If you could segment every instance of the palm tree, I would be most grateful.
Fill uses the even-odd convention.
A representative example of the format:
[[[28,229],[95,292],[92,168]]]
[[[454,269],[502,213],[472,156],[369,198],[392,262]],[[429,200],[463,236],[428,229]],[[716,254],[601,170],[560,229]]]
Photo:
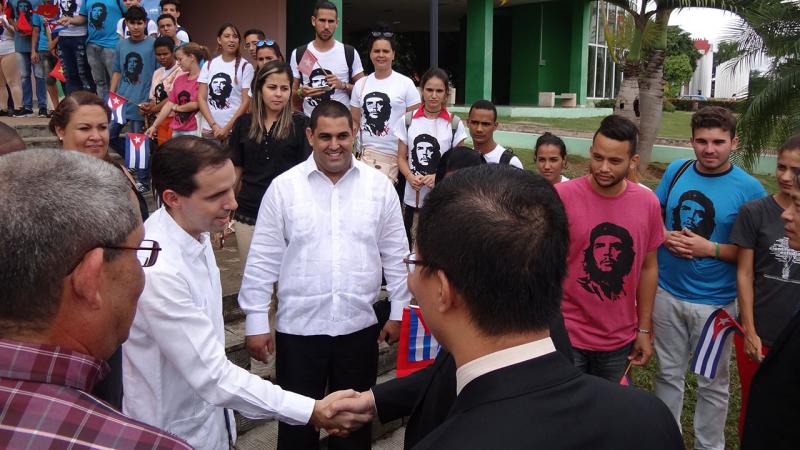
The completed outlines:
[[[742,18],[742,25],[736,29],[741,55],[734,62],[738,64],[745,60],[756,61],[764,55],[770,59],[769,68],[764,75],[770,80],[759,90],[749,92],[738,126],[740,144],[734,157],[736,162],[747,168],[752,168],[758,161],[764,149],[778,145],[794,134],[800,132],[800,3],[777,0],[761,0],[740,8],[739,14]]]
[[[689,7],[701,7],[736,10],[737,0],[604,0],[609,4],[617,5],[629,14],[634,27],[629,47],[624,53],[623,72],[625,78],[615,102],[615,114],[625,116],[639,125],[640,137],[637,151],[640,156],[639,170],[644,171],[651,160],[652,148],[660,127],[664,95],[663,70],[667,39],[667,27],[670,15],[674,10]],[[633,106],[638,98],[638,115],[634,114]]]

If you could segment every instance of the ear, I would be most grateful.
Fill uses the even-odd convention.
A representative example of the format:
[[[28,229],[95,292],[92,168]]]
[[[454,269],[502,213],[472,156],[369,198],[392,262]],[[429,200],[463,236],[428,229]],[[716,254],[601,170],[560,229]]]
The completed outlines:
[[[65,129],[60,127],[55,127],[55,132],[57,136],[60,141],[63,141],[65,134]]]
[[[306,130],[306,136],[308,141],[312,148],[313,148],[313,130],[309,127],[307,127]]]
[[[311,23],[312,27],[315,27],[316,25],[316,18],[313,14],[311,17]]]
[[[639,163],[640,159],[640,155],[638,154],[636,154],[631,158],[630,167],[632,169],[638,168]]]
[[[440,296],[435,302],[437,311],[441,314],[446,313],[452,310],[460,300],[457,293],[450,283],[448,278],[444,271],[440,270],[437,270],[435,275],[440,283]]]
[[[180,195],[171,189],[167,189],[162,195],[162,200],[165,205],[170,208],[176,208],[180,206]]]
[[[739,137],[737,136],[733,138],[731,142],[732,142],[732,150],[734,150],[738,147],[739,141]]]
[[[103,249],[98,247],[86,253],[81,261],[67,278],[65,287],[69,288],[72,292],[76,305],[82,305],[91,310],[99,309],[101,301],[98,294],[100,290],[103,266]]]

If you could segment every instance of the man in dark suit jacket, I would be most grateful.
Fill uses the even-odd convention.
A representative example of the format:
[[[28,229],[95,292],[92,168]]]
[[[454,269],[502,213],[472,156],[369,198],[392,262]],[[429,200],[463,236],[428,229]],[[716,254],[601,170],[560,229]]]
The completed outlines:
[[[414,448],[447,449],[480,448],[527,449],[532,448],[683,449],[679,428],[662,402],[642,391],[621,386],[580,373],[556,349],[550,335],[550,325],[559,308],[568,246],[568,233],[564,209],[551,185],[539,176],[500,165],[487,165],[458,171],[441,182],[427,197],[417,227],[416,252],[407,262],[411,271],[408,281],[427,324],[443,347],[449,350],[451,358],[443,354],[428,370],[427,392],[417,393],[426,405],[420,411],[420,421],[442,413],[427,405],[447,396],[448,359],[455,367],[455,390],[457,397],[444,423],[421,440]],[[399,403],[381,403],[381,387],[374,388],[379,416],[384,409],[400,408]],[[409,397],[416,383],[412,380],[408,382]]]

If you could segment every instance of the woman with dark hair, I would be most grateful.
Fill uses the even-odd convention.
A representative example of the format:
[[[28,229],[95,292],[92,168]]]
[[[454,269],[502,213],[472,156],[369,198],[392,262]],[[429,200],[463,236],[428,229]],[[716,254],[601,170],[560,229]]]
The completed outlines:
[[[435,184],[435,176],[438,163],[444,153],[452,148],[462,145],[467,136],[462,122],[458,117],[449,113],[445,107],[450,91],[449,78],[446,72],[439,68],[431,68],[423,75],[421,81],[423,102],[421,107],[403,116],[394,127],[394,133],[398,140],[397,164],[400,172],[407,179],[403,202],[405,207],[404,220],[410,243],[413,249],[412,240],[416,213],[419,208],[423,206],[425,197]]]
[[[360,156],[362,161],[382,172],[395,184],[398,179],[398,166],[397,161],[398,139],[394,131],[404,113],[417,109],[420,105],[420,95],[411,79],[393,70],[392,66],[394,61],[396,44],[392,32],[384,29],[372,32],[372,42],[370,48],[370,59],[376,71],[357,81],[354,86],[350,102],[353,122],[359,126],[356,136],[360,144]]]
[[[248,93],[253,76],[253,67],[241,56],[240,39],[241,34],[234,24],[226,23],[218,30],[217,39],[219,55],[204,64],[198,79],[199,85],[198,93],[199,103],[199,109],[206,122],[202,129],[203,137],[225,141],[228,137],[236,120],[248,110],[250,101]]]
[[[570,180],[562,174],[563,169],[567,166],[567,150],[564,141],[559,137],[549,132],[545,132],[536,140],[534,155],[539,173],[552,184],[555,184]]]
[[[256,44],[256,56],[257,70],[272,61],[277,61],[284,62],[284,57],[278,44],[273,39],[266,39],[264,40],[259,40]]]
[[[730,235],[731,242],[739,247],[737,259],[737,297],[741,324],[744,329],[744,335],[736,333],[734,337],[736,357],[742,392],[739,425],[740,437],[752,379],[761,362],[800,306],[800,252],[789,247],[788,239],[781,216],[792,204],[791,192],[800,168],[800,135],[796,135],[784,143],[779,149],[775,175],[780,190],[776,194],[751,201],[742,205]]]
[[[135,181],[116,152],[109,152],[109,119],[110,111],[104,101],[95,94],[84,91],[77,91],[63,98],[53,112],[49,124],[49,130],[60,139],[62,149],[80,152],[108,162],[118,167],[130,182],[132,192],[138,200],[142,221],[146,220],[149,214],[146,202],[141,193],[137,190]],[[108,360],[112,371],[93,389],[93,394],[106,401],[120,411],[122,404],[122,364],[120,347]]]
[[[301,113],[293,113],[291,102],[291,89],[293,78],[290,66],[282,61],[271,61],[258,70],[251,87],[252,99],[249,113],[243,115],[236,121],[228,143],[232,151],[232,157],[241,186],[236,198],[238,205],[234,218],[234,225],[240,257],[243,265],[246,261],[255,224],[262,198],[272,181],[279,175],[307,158],[312,152],[305,133],[309,120]]]
[[[486,161],[481,153],[469,147],[460,146],[452,149],[444,154],[440,160],[436,172],[435,183],[438,183],[447,176],[458,170],[479,165],[486,164]]]

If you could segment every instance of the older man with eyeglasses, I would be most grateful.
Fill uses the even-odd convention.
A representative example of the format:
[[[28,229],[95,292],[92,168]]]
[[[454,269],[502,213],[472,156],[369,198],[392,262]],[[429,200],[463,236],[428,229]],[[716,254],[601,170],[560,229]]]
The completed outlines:
[[[54,150],[29,150],[0,157],[0,203],[7,209],[0,217],[0,387],[0,440],[5,448],[62,448],[66,447],[132,449],[191,449],[189,445],[168,433],[129,418],[89,394],[93,386],[110,371],[106,360],[128,337],[138,300],[145,283],[142,267],[155,264],[160,248],[158,242],[142,240],[144,232],[136,201],[128,182],[116,167],[88,155]]]

